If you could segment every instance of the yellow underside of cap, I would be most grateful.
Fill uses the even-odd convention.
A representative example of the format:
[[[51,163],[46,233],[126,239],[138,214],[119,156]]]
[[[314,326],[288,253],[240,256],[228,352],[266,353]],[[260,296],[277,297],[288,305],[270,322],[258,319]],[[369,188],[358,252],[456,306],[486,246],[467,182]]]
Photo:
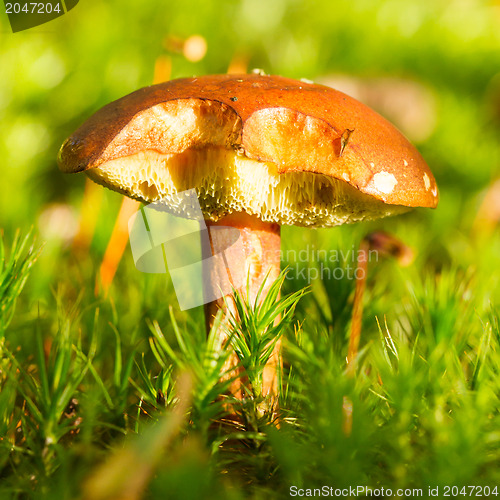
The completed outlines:
[[[162,200],[174,214],[182,204],[182,198],[177,194],[190,189],[196,189],[202,211],[206,219],[215,221],[234,212],[244,212],[258,217],[264,221],[291,225],[328,227],[403,213],[409,209],[396,205],[389,205],[359,191],[345,182],[324,175],[308,172],[289,172],[279,175],[275,165],[249,159],[225,148],[214,147],[197,150],[192,149],[180,154],[166,155],[151,151],[144,151],[134,155],[110,161],[86,172],[94,181],[146,203]]]

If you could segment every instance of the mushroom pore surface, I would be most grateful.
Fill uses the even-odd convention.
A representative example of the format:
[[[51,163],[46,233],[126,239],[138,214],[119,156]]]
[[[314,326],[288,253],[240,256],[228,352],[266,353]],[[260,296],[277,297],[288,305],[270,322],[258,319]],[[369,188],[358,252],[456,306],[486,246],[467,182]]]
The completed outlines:
[[[164,154],[148,150],[107,162],[85,172],[95,181],[134,198],[148,203],[161,200],[174,215],[177,207],[182,207],[182,212],[185,216],[184,199],[177,194],[190,189],[196,189],[204,218],[214,221],[235,212],[243,212],[257,216],[263,221],[302,226],[333,226],[397,214],[406,211],[407,207],[387,204],[359,191],[347,183],[326,175],[309,172],[290,172],[279,174],[275,164],[252,160],[222,147],[206,147],[201,149],[190,149],[178,154]]]

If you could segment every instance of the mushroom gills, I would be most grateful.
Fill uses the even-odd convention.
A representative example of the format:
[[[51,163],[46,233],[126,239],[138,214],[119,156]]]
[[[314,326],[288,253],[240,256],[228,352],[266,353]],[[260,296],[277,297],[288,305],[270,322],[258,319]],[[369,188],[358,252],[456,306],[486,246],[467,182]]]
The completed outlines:
[[[190,149],[181,153],[169,155],[148,150],[107,162],[87,171],[87,175],[97,182],[146,203],[164,200],[170,212],[174,213],[183,205],[178,193],[191,189],[196,189],[203,214],[206,219],[214,221],[235,212],[243,212],[257,216],[263,221],[302,226],[334,226],[398,214],[407,211],[407,207],[387,204],[359,191],[344,181],[312,172],[290,172],[279,174],[275,164],[253,160],[222,147],[206,147],[202,149]]]

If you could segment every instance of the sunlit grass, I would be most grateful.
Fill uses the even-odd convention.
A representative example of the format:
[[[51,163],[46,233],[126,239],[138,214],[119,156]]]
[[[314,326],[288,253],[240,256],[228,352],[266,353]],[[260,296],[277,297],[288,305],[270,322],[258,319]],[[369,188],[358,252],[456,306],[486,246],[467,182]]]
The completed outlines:
[[[94,298],[92,289],[59,288],[41,312],[20,322],[11,322],[1,348],[0,438],[0,492],[4,497],[75,498],[85,492],[86,498],[106,498],[107,491],[120,492],[118,477],[157,498],[173,490],[175,498],[269,498],[288,494],[289,486],[319,487],[325,484],[341,488],[354,484],[393,487],[476,484],[494,485],[500,478],[500,400],[500,344],[499,313],[494,303],[484,306],[479,276],[473,269],[443,268],[436,273],[417,268],[418,262],[403,272],[391,261],[377,263],[370,270],[357,375],[345,369],[353,286],[349,281],[313,283],[311,293],[303,297],[303,283],[289,295],[280,291],[284,281],[289,292],[295,284],[282,275],[260,307],[255,307],[239,295],[236,300],[241,321],[231,320],[232,344],[221,345],[216,325],[207,338],[200,311],[177,314],[172,289],[165,289],[165,281],[148,281],[151,294],[163,289],[163,299],[151,307],[149,298],[139,296],[125,323],[114,303],[135,292],[117,287],[111,292],[112,299]],[[277,420],[267,418],[259,412],[259,374],[273,340],[282,336],[284,360]],[[229,379],[224,379],[224,362],[234,348],[255,387],[239,402],[228,396]],[[14,243],[15,263],[26,271],[15,274],[22,283],[27,277],[28,247]],[[183,373],[189,375],[189,390],[178,381]],[[21,288],[11,287],[10,302]],[[182,414],[173,415],[182,402]],[[146,459],[149,448],[156,454]],[[166,444],[154,447],[156,439]]]

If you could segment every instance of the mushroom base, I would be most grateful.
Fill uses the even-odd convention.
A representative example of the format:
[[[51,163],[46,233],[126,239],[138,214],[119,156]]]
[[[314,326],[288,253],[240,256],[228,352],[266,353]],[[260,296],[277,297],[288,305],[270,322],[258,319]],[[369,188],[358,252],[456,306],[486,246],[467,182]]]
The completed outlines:
[[[271,285],[278,277],[280,270],[280,226],[275,223],[264,222],[256,217],[241,213],[234,213],[214,222],[209,220],[205,221],[209,228],[222,226],[238,229],[240,233],[240,239],[244,252],[244,262],[232,263],[228,264],[237,266],[244,271],[244,275],[249,281],[249,300],[254,303],[261,284],[265,281],[261,298],[265,297]],[[269,361],[264,369],[262,385],[262,396],[277,395],[277,367],[279,362],[280,342],[278,342]],[[239,399],[243,398],[243,390],[242,386],[245,382],[245,376],[235,352],[230,358],[225,369],[229,371],[231,377],[236,369],[240,376],[231,386],[231,393]],[[223,298],[205,304],[205,313],[207,332],[213,325],[216,314],[221,309],[226,310],[226,304],[231,308],[233,303],[231,295],[227,295],[224,302]],[[211,241],[212,248],[224,248],[224,231],[211,231],[211,240],[215,237],[217,241]],[[247,291],[246,280],[244,285],[237,290],[246,296]],[[226,247],[234,243],[233,239],[229,235]],[[207,271],[213,273],[217,271],[211,269]],[[210,279],[209,275],[204,279]]]

